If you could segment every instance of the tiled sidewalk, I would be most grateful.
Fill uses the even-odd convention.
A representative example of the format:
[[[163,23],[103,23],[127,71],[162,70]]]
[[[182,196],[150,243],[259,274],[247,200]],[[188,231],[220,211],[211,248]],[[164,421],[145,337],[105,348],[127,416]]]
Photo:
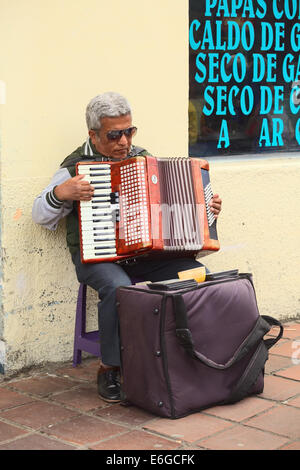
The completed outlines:
[[[129,407],[107,404],[98,397],[96,390],[96,373],[98,366],[98,359],[87,359],[78,368],[73,368],[71,363],[25,374],[13,379],[0,379],[0,450],[150,450],[154,451],[171,450],[242,450],[255,449],[272,450],[276,449],[289,450],[300,450],[300,322],[291,322],[285,325],[284,337],[270,352],[270,357],[266,367],[265,388],[263,394],[247,398],[237,404],[210,408],[180,419],[172,420],[157,417],[133,406]]]

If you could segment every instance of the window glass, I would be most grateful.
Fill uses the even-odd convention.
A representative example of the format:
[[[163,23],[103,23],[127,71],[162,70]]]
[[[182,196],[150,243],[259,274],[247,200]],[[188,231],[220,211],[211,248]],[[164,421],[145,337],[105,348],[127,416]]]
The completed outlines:
[[[300,0],[190,0],[189,8],[189,155],[205,157],[241,154],[276,153],[299,150],[300,138]]]

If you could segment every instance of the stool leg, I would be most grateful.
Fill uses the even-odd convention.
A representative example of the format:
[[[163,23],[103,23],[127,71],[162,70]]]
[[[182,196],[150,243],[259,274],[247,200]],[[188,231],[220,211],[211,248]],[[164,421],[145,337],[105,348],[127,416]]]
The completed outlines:
[[[87,286],[81,283],[79,288],[78,295],[76,311],[75,327],[74,340],[73,363],[74,368],[81,363],[82,355],[81,350],[79,347],[77,339],[81,337],[85,333],[86,323],[86,294]]]

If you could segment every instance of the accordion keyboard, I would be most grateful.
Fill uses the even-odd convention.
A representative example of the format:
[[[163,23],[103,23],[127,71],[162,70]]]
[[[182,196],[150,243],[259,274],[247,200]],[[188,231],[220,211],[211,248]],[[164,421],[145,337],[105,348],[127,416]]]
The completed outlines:
[[[117,195],[112,196],[111,183],[111,165],[100,164],[102,165],[80,165],[78,168],[78,174],[84,175],[86,180],[95,188],[94,197],[89,201],[80,201],[81,224],[82,248],[82,254],[84,259],[103,258],[108,258],[116,256],[115,220],[118,215],[119,205]]]

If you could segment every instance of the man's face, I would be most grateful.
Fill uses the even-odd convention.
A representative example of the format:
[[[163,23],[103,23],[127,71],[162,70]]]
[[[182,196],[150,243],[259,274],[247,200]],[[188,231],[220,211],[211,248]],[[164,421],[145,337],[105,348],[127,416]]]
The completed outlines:
[[[110,157],[113,159],[121,159],[126,158],[130,150],[132,138],[132,136],[127,136],[123,133],[119,139],[113,140],[109,140],[107,134],[111,131],[123,130],[132,127],[132,119],[131,114],[127,114],[119,117],[105,117],[101,119],[101,127],[99,131],[90,130],[89,133],[91,140],[97,151],[105,156]]]

